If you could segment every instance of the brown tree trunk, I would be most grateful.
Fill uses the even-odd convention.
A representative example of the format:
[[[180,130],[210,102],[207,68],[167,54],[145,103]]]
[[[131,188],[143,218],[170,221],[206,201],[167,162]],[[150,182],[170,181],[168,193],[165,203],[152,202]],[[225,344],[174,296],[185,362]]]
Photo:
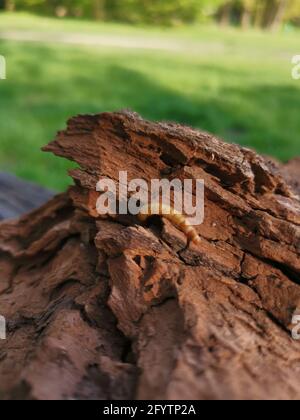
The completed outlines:
[[[258,28],[263,26],[264,10],[264,5],[261,3],[257,2],[254,9],[254,26]]]
[[[13,0],[5,0],[5,10],[8,11],[14,11],[15,9],[15,1]]]
[[[269,0],[268,2],[267,0],[265,11],[264,10],[263,26],[268,29],[274,30],[274,31],[279,29],[282,23],[286,9],[288,4],[288,0]]]
[[[284,17],[288,3],[289,0],[280,0],[278,5],[272,22],[271,21],[270,29],[274,31],[279,30],[283,22]]]
[[[94,18],[97,20],[104,20],[105,16],[105,0],[93,0],[93,4]]]
[[[245,30],[249,28],[251,23],[251,18],[252,16],[250,11],[245,8],[243,8],[241,16],[241,28]]]
[[[221,26],[227,26],[230,24],[231,20],[232,4],[230,3],[228,3],[221,7],[220,11],[219,22]]]
[[[289,178],[297,164],[282,169],[251,151],[232,144],[226,144],[213,136],[174,124],[158,124],[144,121],[136,114],[122,112],[77,117],[70,120],[66,129],[45,150],[76,161],[80,167],[71,172],[76,185],[41,208],[17,221],[0,224],[0,313],[7,319],[7,340],[0,340],[0,398],[5,399],[79,399],[300,399],[299,357],[299,342],[292,339],[293,321],[300,312],[300,203],[297,186]],[[155,219],[142,226],[134,216],[99,217],[95,211],[97,181],[104,176],[118,182],[120,170],[127,170],[129,180],[142,178],[150,184],[150,179],[203,179],[205,183],[205,220],[197,229],[202,242],[187,246],[186,235],[165,218]]]

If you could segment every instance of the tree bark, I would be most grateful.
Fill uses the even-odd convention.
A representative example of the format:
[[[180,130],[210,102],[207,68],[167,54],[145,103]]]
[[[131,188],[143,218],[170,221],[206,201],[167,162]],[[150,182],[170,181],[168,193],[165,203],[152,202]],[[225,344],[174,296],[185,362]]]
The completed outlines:
[[[300,399],[299,343],[291,338],[293,316],[300,314],[300,203],[296,187],[288,179],[292,172],[259,156],[253,151],[225,143],[211,135],[174,124],[158,124],[144,121],[136,114],[121,112],[77,117],[70,120],[66,129],[45,150],[77,162],[81,168],[70,171],[76,185],[37,210],[18,221],[2,223],[0,229],[0,311],[7,321],[7,339],[0,342],[0,395],[2,399],[95,399]],[[95,210],[97,180],[104,176],[118,182],[120,170],[127,170],[129,180],[136,179],[186,178],[203,179],[205,183],[205,221],[197,229],[202,243],[188,246],[185,235],[167,220],[154,218],[148,225],[141,225],[133,216],[97,217]]]

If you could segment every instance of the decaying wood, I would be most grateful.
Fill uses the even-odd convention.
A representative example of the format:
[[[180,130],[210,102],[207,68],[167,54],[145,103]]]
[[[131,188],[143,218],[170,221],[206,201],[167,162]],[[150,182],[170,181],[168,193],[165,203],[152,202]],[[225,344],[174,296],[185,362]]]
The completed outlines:
[[[121,112],[91,116],[80,116],[70,120],[67,127],[45,150],[78,162],[79,168],[70,172],[77,185],[41,208],[17,221],[1,223],[0,236],[0,312],[8,319],[8,338],[0,343],[0,392],[2,398],[51,399],[55,398],[148,399],[300,399],[300,343],[291,338],[292,317],[300,313],[300,204],[297,187],[288,168],[282,169],[251,151],[222,141],[207,134],[173,124],[156,124],[144,121],[136,114]],[[96,218],[91,198],[97,182],[103,175],[116,181],[120,170],[127,170],[129,179],[196,178],[205,179],[205,222],[196,229],[202,241],[186,248],[186,236],[166,219],[148,226],[140,226],[136,220]]]
[[[288,183],[293,186],[294,190],[299,194],[300,194],[300,159],[299,157],[292,160],[285,165],[284,166],[281,170],[283,175]]]

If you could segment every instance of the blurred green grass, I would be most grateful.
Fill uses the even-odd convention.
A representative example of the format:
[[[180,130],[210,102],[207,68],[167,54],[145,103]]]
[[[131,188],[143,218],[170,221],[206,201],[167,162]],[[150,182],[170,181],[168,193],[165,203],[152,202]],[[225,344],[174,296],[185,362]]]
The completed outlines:
[[[153,120],[172,120],[198,127],[216,134],[229,141],[252,147],[260,152],[285,160],[299,154],[300,116],[300,82],[291,79],[291,57],[299,52],[299,33],[267,34],[255,31],[241,32],[232,28],[221,31],[215,27],[203,27],[170,29],[134,28],[124,25],[67,21],[63,22],[52,19],[10,14],[0,16],[0,31],[10,30],[65,31],[156,39],[186,45],[186,51],[167,51],[66,45],[51,43],[18,42],[0,40],[0,54],[6,56],[8,79],[0,82],[0,125],[1,129],[0,152],[0,168],[54,189],[62,190],[71,182],[65,171],[73,165],[61,159],[40,152],[40,147],[53,139],[57,130],[64,129],[67,118],[80,113],[93,113],[130,108]]]

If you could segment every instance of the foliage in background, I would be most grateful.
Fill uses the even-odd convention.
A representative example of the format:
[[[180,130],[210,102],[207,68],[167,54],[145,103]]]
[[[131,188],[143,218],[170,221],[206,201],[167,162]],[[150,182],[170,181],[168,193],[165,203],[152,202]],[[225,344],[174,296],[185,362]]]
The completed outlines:
[[[266,29],[277,30],[281,27],[283,23],[292,22],[296,24],[300,16],[300,0],[225,0],[220,8],[218,12],[219,20],[222,24],[236,23],[245,28],[252,26],[264,28]]]
[[[300,0],[0,0],[0,7],[10,10],[16,9],[34,11],[45,14],[54,15],[62,18],[66,16],[93,18],[99,20],[115,20],[133,23],[141,23],[165,25],[175,25],[205,20],[209,18],[215,18],[221,25],[236,24],[245,28],[251,25],[276,30],[281,27],[284,22],[289,22],[295,24],[300,24]]]

